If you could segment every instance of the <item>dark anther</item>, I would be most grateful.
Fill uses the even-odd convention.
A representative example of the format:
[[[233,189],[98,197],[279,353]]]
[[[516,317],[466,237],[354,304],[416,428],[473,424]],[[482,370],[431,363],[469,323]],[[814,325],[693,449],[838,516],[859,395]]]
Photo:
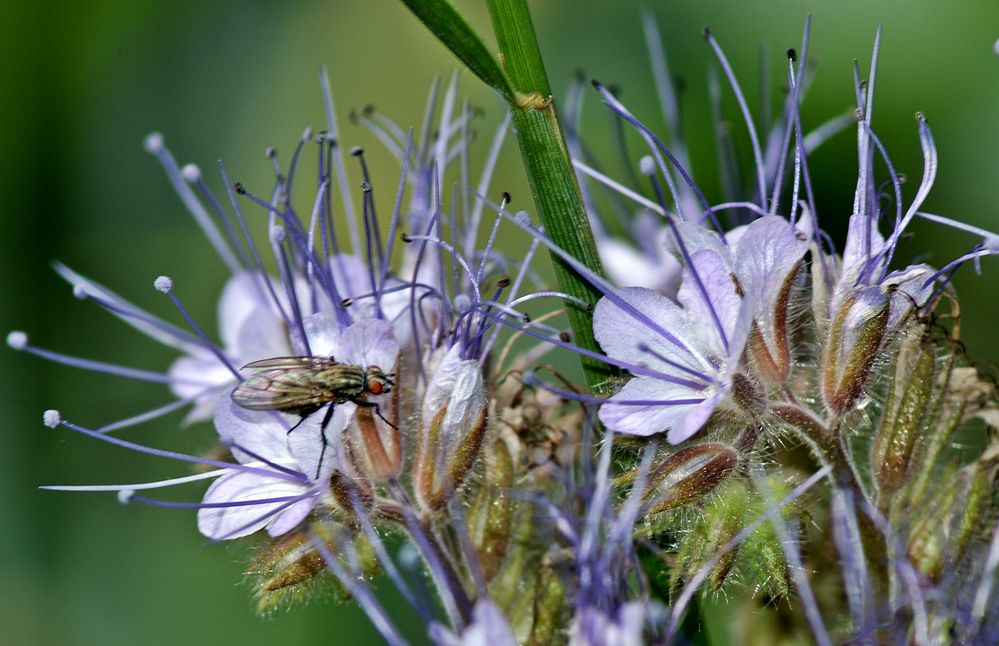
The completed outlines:
[[[592,303],[587,303],[585,309],[588,314],[592,314],[594,310],[594,304]]]
[[[350,153],[353,156],[357,157],[363,155],[363,148],[359,146],[355,146],[351,148]]]
[[[599,90],[598,91],[602,89],[602,84],[597,80],[592,78],[591,83],[595,89]]]
[[[711,37],[711,32],[709,28],[707,27],[703,27],[701,33],[702,33],[702,37],[707,40]]]
[[[242,195],[246,195],[246,189],[240,181],[236,181],[233,186],[237,194]]]
[[[371,192],[372,188],[371,184],[367,182],[362,182],[360,185],[361,190],[366,193]]]
[[[351,306],[352,304],[352,299],[350,298],[345,298],[340,303],[341,307],[346,308]]]
[[[276,157],[276,150],[274,146],[270,146],[265,149],[265,158],[272,159]]]
[[[527,324],[531,323],[531,319],[530,315],[525,313],[521,316],[523,324]]]
[[[510,193],[506,191],[505,190],[502,194],[502,204],[507,205],[511,203],[512,199]]]
[[[499,288],[504,289],[510,285],[511,281],[509,277],[505,277],[498,280],[497,285]]]
[[[559,334],[559,339],[563,342],[567,343],[571,341],[571,333],[567,330],[562,330]]]
[[[376,111],[374,104],[366,104],[362,109],[362,114],[367,117],[372,115]]]
[[[330,147],[330,148],[334,148],[338,146],[338,141],[336,138],[330,137],[329,136],[328,140]]]
[[[409,235],[405,232],[401,233],[401,238],[402,242],[409,244],[412,240]]]
[[[796,62],[797,60],[797,56],[796,52],[794,48],[789,48],[786,53],[788,58],[791,62]]]

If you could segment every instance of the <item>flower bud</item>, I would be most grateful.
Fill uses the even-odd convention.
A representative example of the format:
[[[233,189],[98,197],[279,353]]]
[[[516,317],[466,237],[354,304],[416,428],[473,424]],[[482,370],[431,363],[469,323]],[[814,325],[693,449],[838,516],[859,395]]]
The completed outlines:
[[[932,347],[922,343],[921,333],[915,332],[903,342],[896,357],[893,377],[889,382],[883,417],[873,441],[871,462],[880,495],[886,499],[898,491],[905,482],[911,470],[911,461],[915,444],[923,437],[924,418],[928,411],[934,379],[935,356]]]
[[[923,507],[925,513],[913,526],[909,539],[908,556],[918,570],[933,581],[938,581],[944,573],[959,564],[988,509],[995,472],[995,460],[981,459],[955,473],[943,489]]]
[[[456,346],[449,350],[437,367],[423,397],[420,417],[420,446],[415,466],[414,479],[418,500],[425,509],[436,511],[443,507],[447,495],[460,487],[479,453],[486,426],[486,397],[480,364],[475,360],[460,358],[460,347]]]
[[[337,601],[347,601],[350,597],[349,592],[331,577],[325,577],[326,563],[322,555],[312,542],[317,538],[324,541],[330,553],[336,553],[334,542],[327,525],[320,523],[311,523],[309,530],[314,539],[304,532],[297,531],[286,534],[266,545],[261,549],[247,573],[258,578],[255,587],[257,599],[257,611],[262,614],[272,611],[281,606],[305,602],[317,595],[329,596],[331,586]],[[374,575],[379,569],[370,544],[361,533],[356,533],[349,541],[353,559],[364,575]]]
[[[674,509],[699,498],[714,490],[738,464],[738,453],[732,448],[722,443],[707,443],[688,447],[680,450],[667,457],[665,461],[654,470],[649,479],[647,499],[650,504],[648,514],[654,514]]]
[[[863,289],[846,301],[835,316],[826,339],[822,363],[822,393],[827,407],[835,413],[840,414],[850,409],[862,392],[883,340],[889,317],[889,300],[877,287]]]
[[[478,490],[478,494],[468,513],[469,533],[473,540],[480,565],[487,581],[491,580],[502,564],[507,552],[512,525],[513,501],[507,492],[514,487],[514,467],[513,458],[505,442],[500,440],[495,442],[486,462],[486,468],[482,484]]]

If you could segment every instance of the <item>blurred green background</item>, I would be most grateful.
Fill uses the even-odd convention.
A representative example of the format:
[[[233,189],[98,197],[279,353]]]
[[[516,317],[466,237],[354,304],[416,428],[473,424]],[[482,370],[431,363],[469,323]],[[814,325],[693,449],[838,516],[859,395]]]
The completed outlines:
[[[174,277],[180,297],[210,331],[214,329],[214,299],[227,275],[141,144],[146,132],[160,130],[181,162],[195,161],[208,170],[220,156],[235,176],[264,193],[272,184],[263,149],[272,143],[287,156],[306,124],[323,127],[316,66],[328,64],[339,112],[373,103],[405,126],[418,125],[429,81],[457,65],[400,4],[391,0],[286,3],[185,0],[171,3],[69,2],[5,3],[0,28],[0,179],[3,199],[0,251],[0,330],[23,329],[42,347],[160,371],[175,356],[88,303],[78,302],[49,266],[55,258],[172,320],[179,318],[151,282],[160,273]],[[162,388],[63,368],[3,348],[0,393],[6,436],[0,455],[0,515],[8,524],[0,534],[0,633],[7,644],[360,643],[376,638],[362,612],[318,603],[265,619],[257,618],[241,574],[250,553],[238,546],[204,546],[191,512],[120,506],[112,495],[39,492],[39,484],[133,482],[183,474],[183,466],[124,451],[41,426],[41,411],[53,406],[81,425],[97,426],[167,401]],[[867,63],[875,27],[885,25],[874,125],[900,170],[915,180],[922,169],[913,113],[926,112],[940,149],[940,175],[925,209],[999,230],[999,59],[992,46],[999,36],[999,6],[992,0],[956,3],[921,1],[762,2],[678,1],[653,3],[552,0],[532,3],[553,86],[561,94],[576,70],[623,88],[622,97],[635,112],[660,129],[640,28],[639,7],[648,5],[660,19],[673,72],[688,82],[685,112],[696,177],[717,196],[704,78],[708,57],[699,29],[709,24],[734,63],[744,87],[755,98],[760,44],[769,46],[771,73],[780,80],[785,48],[798,45],[805,13],[814,11],[813,56],[821,66],[805,107],[806,122],[814,125],[851,105],[851,59]],[[854,134],[846,132],[816,155],[812,165],[823,223],[834,230],[849,215],[856,168]],[[984,278],[963,269],[956,282],[963,301],[963,338],[975,357],[996,360],[997,266],[987,260]],[[192,452],[211,445],[208,427],[177,429],[177,416],[130,431],[127,438]],[[364,131],[342,119],[343,141],[367,146],[382,204],[389,205],[398,169]],[[972,238],[921,224],[906,251],[929,250],[937,265],[969,248]],[[521,197],[514,207],[532,210],[513,145],[508,144],[498,185]],[[495,124],[502,107],[467,73],[462,85]],[[603,145],[607,119],[591,92],[586,129]],[[458,2],[480,29],[489,26],[483,5]]]

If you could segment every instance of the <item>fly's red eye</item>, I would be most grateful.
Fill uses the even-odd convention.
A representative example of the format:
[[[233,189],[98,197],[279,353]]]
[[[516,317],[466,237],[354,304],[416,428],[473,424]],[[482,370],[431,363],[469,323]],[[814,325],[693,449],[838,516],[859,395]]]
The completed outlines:
[[[384,389],[383,385],[380,381],[370,380],[368,383],[367,388],[370,393],[376,395],[382,394]]]

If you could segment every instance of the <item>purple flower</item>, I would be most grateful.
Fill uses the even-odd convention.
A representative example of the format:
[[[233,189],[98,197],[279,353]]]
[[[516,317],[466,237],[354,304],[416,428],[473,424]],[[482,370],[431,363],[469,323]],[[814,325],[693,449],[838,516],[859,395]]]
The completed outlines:
[[[769,215],[729,234],[726,239],[692,224],[677,225],[672,249],[686,260],[676,301],[645,288],[626,288],[600,299],[594,314],[594,334],[608,356],[631,368],[634,378],[600,408],[600,420],[615,431],[637,435],[649,435],[668,430],[668,441],[679,444],[699,431],[731,389],[752,324],[759,330],[768,348],[785,346],[782,309],[786,315],[787,301],[780,298],[808,246],[785,219]]]

